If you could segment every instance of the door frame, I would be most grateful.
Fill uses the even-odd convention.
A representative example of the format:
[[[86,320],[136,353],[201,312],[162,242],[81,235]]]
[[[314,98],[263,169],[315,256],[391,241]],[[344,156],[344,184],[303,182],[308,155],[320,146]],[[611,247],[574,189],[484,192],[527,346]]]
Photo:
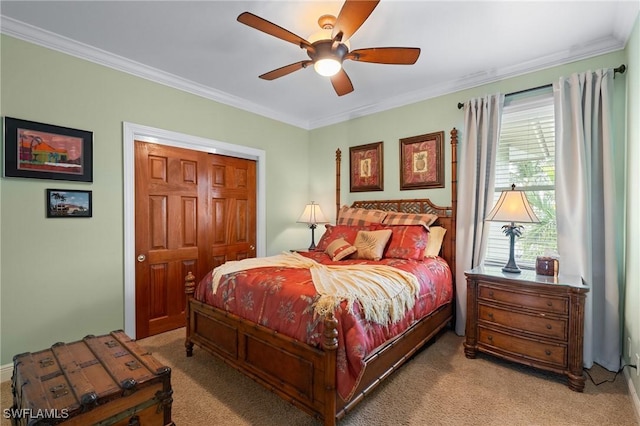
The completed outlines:
[[[124,208],[124,330],[127,335],[136,338],[135,284],[135,140],[163,145],[247,159],[256,161],[256,176],[257,180],[256,191],[256,257],[262,257],[266,255],[266,154],[264,150],[238,145],[127,122],[123,122]]]

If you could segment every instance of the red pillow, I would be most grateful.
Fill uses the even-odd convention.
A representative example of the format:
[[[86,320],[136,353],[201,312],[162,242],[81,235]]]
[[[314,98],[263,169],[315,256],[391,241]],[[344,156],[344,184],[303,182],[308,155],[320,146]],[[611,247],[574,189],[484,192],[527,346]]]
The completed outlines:
[[[329,245],[334,241],[341,238],[343,239],[351,245],[354,245],[358,231],[363,230],[370,230],[370,226],[359,226],[337,225],[326,224],[325,226],[326,230],[317,245],[315,250],[321,251],[325,251]]]
[[[419,260],[423,259],[425,249],[427,245],[429,234],[428,230],[422,225],[401,225],[397,226],[389,226],[384,228],[391,229],[392,233],[390,240],[384,252],[383,257],[388,258],[410,259]]]

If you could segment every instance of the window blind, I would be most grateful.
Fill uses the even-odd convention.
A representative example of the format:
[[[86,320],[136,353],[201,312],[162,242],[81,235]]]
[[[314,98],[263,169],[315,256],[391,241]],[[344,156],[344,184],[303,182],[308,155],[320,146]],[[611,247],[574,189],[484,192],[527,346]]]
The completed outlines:
[[[511,185],[515,184],[517,189],[524,190],[530,203],[540,222],[536,224],[522,224],[524,227],[522,236],[516,238],[515,251],[515,261],[521,267],[535,267],[535,257],[557,251],[557,237],[555,211],[555,125],[553,99],[552,94],[548,93],[529,99],[522,99],[505,106],[503,115],[496,159],[496,169],[494,205],[503,190],[511,190]],[[509,238],[502,233],[502,223],[488,222],[490,228],[485,263],[499,265],[504,265],[509,257]]]

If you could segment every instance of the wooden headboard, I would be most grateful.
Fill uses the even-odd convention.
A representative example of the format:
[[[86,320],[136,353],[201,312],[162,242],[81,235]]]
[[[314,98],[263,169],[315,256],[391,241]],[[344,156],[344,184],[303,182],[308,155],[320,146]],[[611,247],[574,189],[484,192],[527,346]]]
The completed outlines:
[[[353,202],[351,206],[354,207],[406,213],[429,213],[438,215],[438,219],[434,225],[438,225],[443,227],[447,230],[441,251],[441,256],[449,263],[455,281],[455,260],[456,224],[457,196],[457,146],[458,142],[457,131],[454,127],[450,132],[451,140],[451,206],[445,207],[434,204],[428,199],[373,200],[359,201]],[[336,217],[341,205],[340,198],[340,178],[341,152],[339,148],[336,152]]]

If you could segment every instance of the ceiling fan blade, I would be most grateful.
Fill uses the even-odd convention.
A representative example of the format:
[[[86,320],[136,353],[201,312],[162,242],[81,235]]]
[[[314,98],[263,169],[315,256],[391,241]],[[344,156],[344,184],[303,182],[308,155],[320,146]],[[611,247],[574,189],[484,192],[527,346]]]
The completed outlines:
[[[306,60],[284,66],[266,73],[259,76],[259,78],[267,80],[273,80],[291,73],[304,68],[313,62],[310,60]]]
[[[354,90],[353,86],[350,79],[344,70],[345,69],[341,69],[338,73],[331,77],[331,82],[338,96],[342,96],[351,92]]]
[[[256,29],[273,36],[305,48],[312,48],[311,44],[308,41],[297,35],[273,23],[255,15],[249,12],[244,12],[238,16],[237,20],[242,23]]]
[[[332,39],[336,39],[340,34],[339,40],[343,42],[349,39],[360,27],[370,15],[378,4],[380,0],[346,0],[341,9],[335,23],[332,35]]]
[[[389,64],[410,65],[416,62],[420,54],[420,48],[382,47],[384,48],[373,48],[357,49],[348,53],[344,59],[350,59],[355,61],[385,64]]]

